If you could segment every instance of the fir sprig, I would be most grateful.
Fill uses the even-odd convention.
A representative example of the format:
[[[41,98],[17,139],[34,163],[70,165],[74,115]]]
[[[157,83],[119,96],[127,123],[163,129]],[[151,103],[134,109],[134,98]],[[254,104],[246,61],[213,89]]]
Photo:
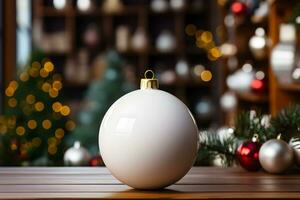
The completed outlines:
[[[222,163],[223,166],[230,166],[233,164],[235,156],[235,151],[237,146],[237,142],[236,138],[232,135],[227,137],[225,135],[224,137],[219,134],[218,134],[217,130],[212,130],[208,131],[204,131],[200,133],[200,150],[195,164],[198,165],[211,165],[211,163],[216,157],[221,155]]]
[[[271,118],[271,115],[265,115],[255,111],[245,111],[240,113],[237,117],[235,121],[235,126],[234,131],[232,136],[228,137],[224,137],[220,134],[218,130],[214,130],[204,131],[200,132],[200,141],[201,147],[199,151],[197,160],[195,165],[211,165],[213,161],[217,156],[221,157],[223,162],[222,165],[225,166],[230,166],[234,163],[235,157],[235,152],[240,142],[246,140],[250,140],[254,134],[258,134],[259,138],[262,143],[270,139],[275,138],[280,133],[282,137],[280,137],[288,143],[292,137],[295,140],[300,140],[300,105],[293,104],[285,108],[276,116]]]
[[[255,133],[258,135],[260,140],[263,142],[275,136],[275,133],[271,131],[271,116],[262,114],[261,112],[257,112],[253,110],[251,111],[245,111],[240,113],[237,117],[235,121],[235,129],[234,134],[237,138],[242,139],[251,139]]]
[[[276,117],[272,118],[271,122],[272,128],[271,126],[271,131],[273,135],[281,134],[282,135],[282,139],[288,142],[292,137],[296,138],[300,138],[300,105],[298,105],[292,104],[294,105],[290,105],[281,111]]]

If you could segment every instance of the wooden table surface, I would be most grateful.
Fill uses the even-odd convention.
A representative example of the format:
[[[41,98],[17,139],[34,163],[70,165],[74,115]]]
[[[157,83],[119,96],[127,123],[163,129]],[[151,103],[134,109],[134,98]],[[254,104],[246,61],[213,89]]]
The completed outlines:
[[[240,168],[193,167],[187,175],[177,183],[162,190],[152,191],[147,191],[135,190],[117,181],[109,172],[106,168],[100,167],[95,168],[87,167],[69,168],[71,167],[51,168],[47,167],[43,168],[39,167],[7,168],[0,168],[0,169],[0,199],[52,199],[56,198],[67,199],[76,199],[80,198],[85,199],[145,199],[159,198],[170,199],[210,199],[231,198],[235,199],[246,198],[250,199],[255,198],[262,199],[267,198],[272,199],[277,198],[285,199],[289,198],[300,199],[300,174],[277,175],[273,175],[262,172],[247,172]]]

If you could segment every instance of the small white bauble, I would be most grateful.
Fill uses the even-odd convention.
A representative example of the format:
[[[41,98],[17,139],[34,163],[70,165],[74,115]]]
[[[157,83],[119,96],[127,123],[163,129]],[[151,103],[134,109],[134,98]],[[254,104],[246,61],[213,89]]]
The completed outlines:
[[[57,10],[61,10],[65,8],[66,4],[66,0],[53,0],[53,4],[54,8],[59,9]]]
[[[251,71],[247,71],[239,69],[231,75],[228,76],[226,82],[229,88],[235,91],[245,92],[246,91],[250,90],[251,83],[254,78],[254,73]]]
[[[237,105],[237,98],[233,92],[228,92],[224,93],[221,97],[220,102],[221,108],[225,111],[230,111],[235,109]]]
[[[188,76],[189,72],[189,67],[187,61],[183,59],[180,60],[179,59],[175,66],[175,70],[178,75],[183,78],[186,78]]]
[[[143,189],[156,189],[165,187],[176,182],[180,179],[189,171],[193,164],[197,153],[199,144],[198,137],[198,130],[194,119],[187,107],[176,97],[166,92],[156,89],[158,85],[157,79],[152,78],[148,79],[142,79],[141,84],[141,89],[132,92],[122,97],[111,106],[105,115],[101,124],[99,135],[99,145],[101,155],[106,166],[115,177],[122,182],[134,188]]]
[[[183,9],[185,5],[185,0],[170,0],[170,6],[173,10],[177,11]]]
[[[92,5],[91,0],[77,0],[77,6],[78,10],[83,11],[83,12],[88,11],[91,7]]]
[[[132,37],[131,42],[131,46],[133,50],[138,51],[143,51],[147,48],[148,42],[148,41],[145,30],[141,27],[139,27],[136,31]]]
[[[85,148],[81,147],[79,140],[74,143],[74,146],[70,148],[65,152],[64,157],[64,161],[65,165],[70,166],[82,166],[87,165],[90,159],[91,159],[91,155],[89,153]]]
[[[176,40],[175,36],[169,31],[165,30],[160,33],[156,41],[156,48],[161,52],[169,52],[175,49],[176,47]]]
[[[255,35],[250,38],[249,42],[249,46],[251,51],[253,55],[256,59],[261,59],[265,58],[267,50],[267,38],[265,32],[265,30],[261,27],[260,27],[255,30]]]
[[[165,12],[168,8],[168,4],[166,0],[152,0],[151,5],[150,5],[152,10],[155,12]]]

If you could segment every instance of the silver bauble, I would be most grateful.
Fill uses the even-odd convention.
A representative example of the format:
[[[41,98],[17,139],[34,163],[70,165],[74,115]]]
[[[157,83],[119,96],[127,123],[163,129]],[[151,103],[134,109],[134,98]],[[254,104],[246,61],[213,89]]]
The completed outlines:
[[[281,173],[283,172],[291,166],[293,162],[293,151],[291,147],[284,141],[279,139],[271,139],[264,143],[261,147],[259,153],[259,160],[264,170],[265,170],[270,173]]]
[[[298,138],[291,138],[291,141],[290,139],[289,144],[292,148],[294,152],[294,158],[295,162],[299,167],[300,165],[300,139]]]
[[[81,147],[79,140],[74,143],[74,146],[70,148],[65,152],[64,157],[64,164],[68,166],[82,166],[87,165],[90,159],[91,159],[91,155],[89,153],[85,148]]]

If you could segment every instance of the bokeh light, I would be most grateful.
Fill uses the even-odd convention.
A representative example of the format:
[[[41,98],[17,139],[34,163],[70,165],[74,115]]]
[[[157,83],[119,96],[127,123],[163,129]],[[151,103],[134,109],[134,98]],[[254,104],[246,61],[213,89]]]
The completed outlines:
[[[19,77],[21,81],[25,82],[26,81],[29,79],[29,76],[27,72],[22,72]]]
[[[59,128],[55,130],[55,137],[59,139],[63,138],[64,136],[65,131],[61,128]]]
[[[28,128],[31,129],[35,129],[37,127],[37,123],[36,120],[31,119],[31,121],[30,119],[27,123]]]
[[[187,35],[192,36],[196,33],[197,29],[197,27],[195,25],[191,24],[190,24],[186,26],[185,31]]]
[[[36,100],[35,96],[31,94],[30,94],[26,96],[26,102],[29,104],[34,104]]]
[[[54,70],[54,66],[52,62],[48,61],[44,64],[44,69],[48,72],[50,72]]]
[[[57,112],[61,112],[60,111],[62,107],[62,104],[59,102],[54,102],[52,105],[52,107],[53,111]]]
[[[45,129],[50,129],[52,125],[51,121],[48,119],[46,119],[42,121],[42,127]]]
[[[69,115],[71,111],[69,107],[67,106],[63,106],[60,111],[63,116],[68,116]]]
[[[211,80],[212,78],[212,73],[208,70],[204,70],[201,74],[201,80],[205,82],[207,82]]]
[[[25,128],[22,126],[18,126],[16,129],[16,131],[17,135],[21,136],[25,134]]]
[[[46,78],[49,74],[49,73],[46,69],[42,68],[39,72],[41,77]]]
[[[17,106],[17,102],[16,98],[10,98],[8,101],[8,105],[13,108]]]
[[[69,120],[67,121],[65,126],[66,130],[71,131],[75,129],[76,127],[76,125],[74,121],[73,120]]]
[[[38,102],[34,104],[36,105],[34,106],[37,111],[39,111],[39,112],[44,110],[44,103],[42,102]]]

